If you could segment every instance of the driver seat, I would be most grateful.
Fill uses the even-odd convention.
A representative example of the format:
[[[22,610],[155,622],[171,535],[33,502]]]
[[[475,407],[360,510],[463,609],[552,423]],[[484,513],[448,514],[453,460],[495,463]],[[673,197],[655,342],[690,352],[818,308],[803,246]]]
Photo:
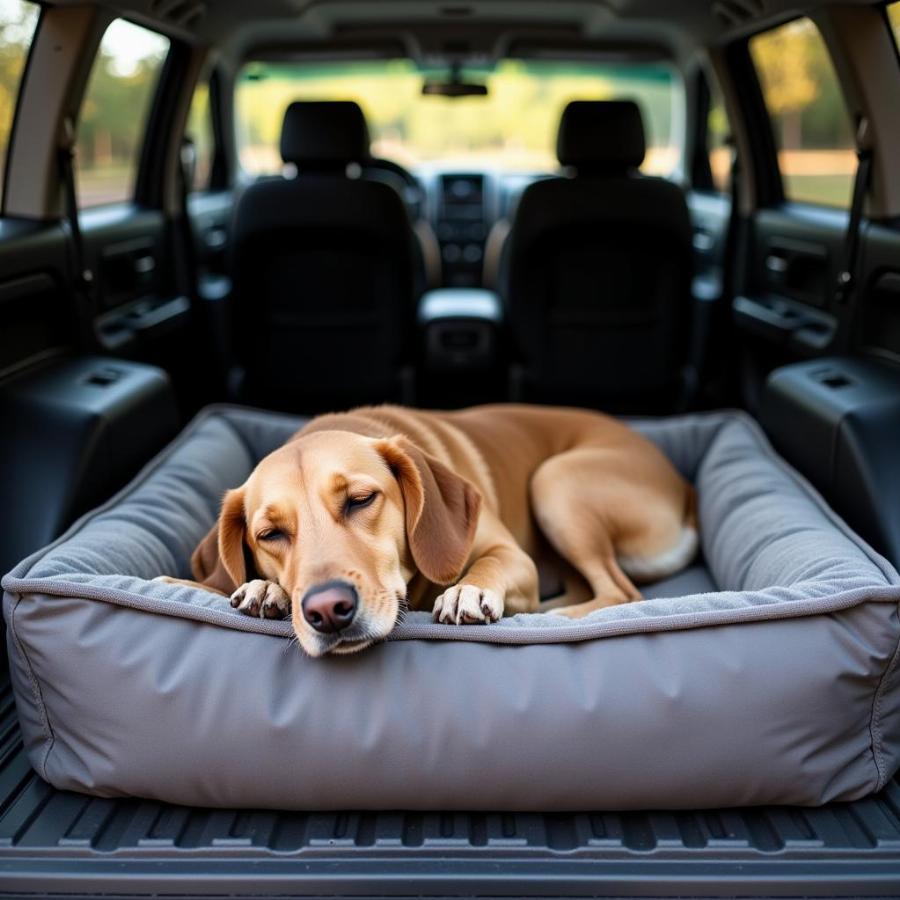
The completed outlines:
[[[238,392],[240,400],[277,407],[316,411],[363,403],[410,399],[411,377],[407,364],[413,330],[416,293],[416,254],[414,234],[402,198],[387,184],[349,176],[349,166],[369,158],[369,135],[363,114],[356,102],[292,102],[285,114],[280,145],[282,159],[296,168],[296,175],[265,179],[248,186],[238,202],[234,222],[232,267],[234,286],[232,329],[234,352],[243,374]]]

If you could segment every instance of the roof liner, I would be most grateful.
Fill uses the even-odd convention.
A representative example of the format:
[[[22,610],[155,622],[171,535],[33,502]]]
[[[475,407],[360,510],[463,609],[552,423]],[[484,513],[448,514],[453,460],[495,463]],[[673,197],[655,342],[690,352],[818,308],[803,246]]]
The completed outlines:
[[[99,4],[130,18],[195,42],[219,45],[229,57],[238,58],[276,49],[282,52],[291,47],[323,52],[402,45],[410,56],[422,62],[462,55],[497,58],[517,46],[597,53],[624,52],[634,53],[653,52],[678,57],[765,23],[805,13],[819,3],[799,5],[792,0],[558,0],[308,0],[187,0],[124,0]],[[84,0],[61,0],[68,5]]]

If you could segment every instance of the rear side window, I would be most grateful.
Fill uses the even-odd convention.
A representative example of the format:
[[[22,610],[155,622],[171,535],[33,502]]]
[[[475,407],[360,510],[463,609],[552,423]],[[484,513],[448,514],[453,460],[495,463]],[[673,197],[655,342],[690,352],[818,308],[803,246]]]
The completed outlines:
[[[23,0],[0,0],[0,196],[2,194],[8,144],[22,75],[38,20],[39,8],[37,4]]]
[[[900,2],[895,2],[888,5],[887,10],[888,20],[891,26],[898,51],[900,51]]]
[[[168,38],[123,20],[115,20],[106,30],[93,65],[80,115],[76,151],[76,180],[79,206],[86,207],[129,200],[133,197],[140,152],[152,101],[163,63],[169,47]]]
[[[836,73],[821,34],[810,20],[803,18],[752,38],[750,42],[750,50],[760,81],[779,153],[778,159],[785,195],[789,200],[843,207],[849,206],[856,165],[853,131]]]

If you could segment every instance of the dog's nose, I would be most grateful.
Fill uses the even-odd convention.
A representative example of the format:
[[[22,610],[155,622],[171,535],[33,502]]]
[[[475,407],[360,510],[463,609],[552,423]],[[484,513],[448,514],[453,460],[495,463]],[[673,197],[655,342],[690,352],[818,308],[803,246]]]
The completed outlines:
[[[322,633],[338,632],[352,623],[358,607],[358,597],[356,589],[350,584],[340,581],[331,581],[311,588],[304,596],[301,605],[305,620],[316,630]]]

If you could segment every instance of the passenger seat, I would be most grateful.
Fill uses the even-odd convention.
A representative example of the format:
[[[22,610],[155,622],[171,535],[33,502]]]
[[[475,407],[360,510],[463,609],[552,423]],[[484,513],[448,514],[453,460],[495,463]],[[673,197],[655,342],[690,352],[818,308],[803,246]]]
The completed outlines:
[[[645,136],[640,110],[632,101],[574,101],[565,108],[558,132],[557,157],[570,174],[532,183],[521,197],[507,244],[500,283],[518,359],[511,390],[515,399],[576,403],[623,412],[667,412],[684,401],[691,306],[691,228],[684,194],[678,186],[661,178],[641,176],[637,170],[645,156]]]
[[[363,162],[369,155],[368,131],[362,111],[355,102],[292,102],[285,114],[280,147],[283,161],[296,167],[296,175],[261,180],[246,188],[237,206],[234,225],[232,346],[244,376],[236,395],[244,401],[311,412],[368,402],[410,399],[407,359],[412,335],[416,289],[416,242],[402,198],[389,185],[353,177],[350,164]]]

